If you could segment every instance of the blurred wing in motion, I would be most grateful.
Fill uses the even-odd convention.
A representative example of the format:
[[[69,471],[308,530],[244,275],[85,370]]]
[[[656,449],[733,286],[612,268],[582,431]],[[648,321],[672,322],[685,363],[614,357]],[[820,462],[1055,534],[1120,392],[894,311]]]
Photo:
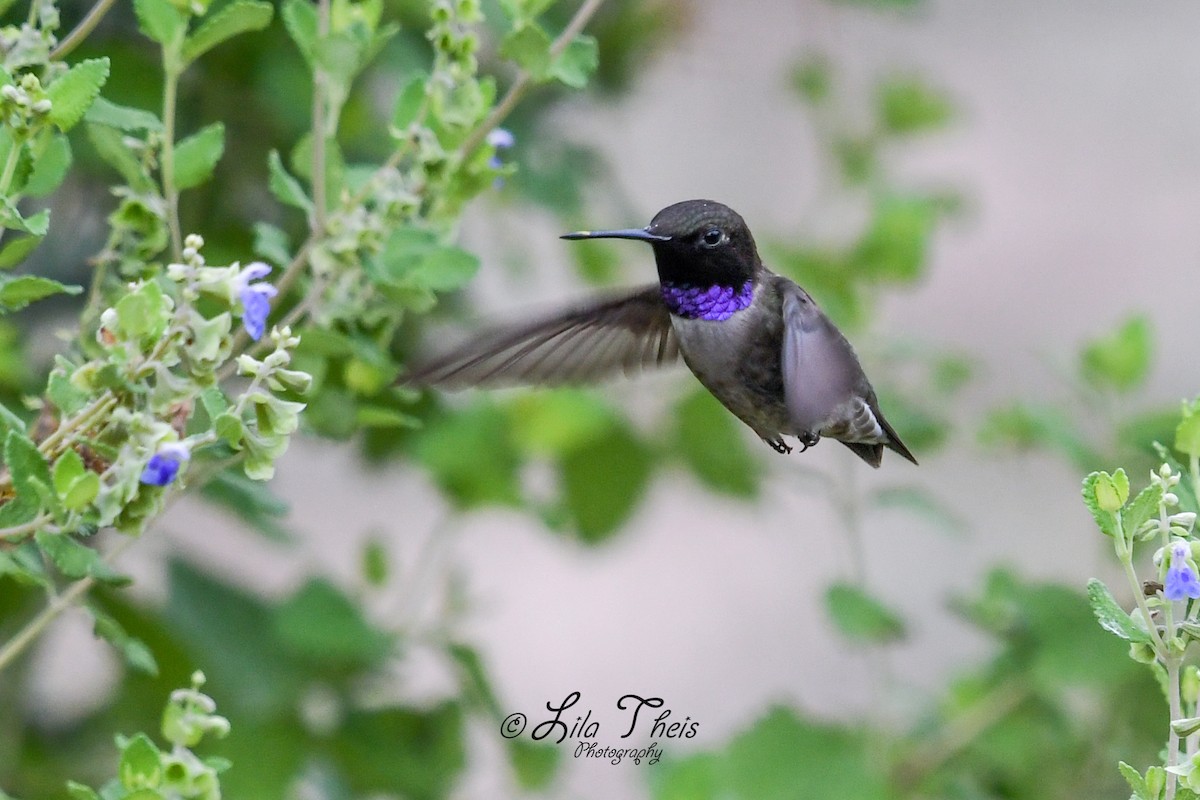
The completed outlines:
[[[662,303],[658,284],[607,298],[540,320],[497,327],[482,332],[461,346],[432,361],[416,367],[412,373],[402,378],[402,383],[453,388],[523,384],[555,385],[596,381],[620,372],[631,374],[643,368],[673,363],[680,355],[667,307]]]

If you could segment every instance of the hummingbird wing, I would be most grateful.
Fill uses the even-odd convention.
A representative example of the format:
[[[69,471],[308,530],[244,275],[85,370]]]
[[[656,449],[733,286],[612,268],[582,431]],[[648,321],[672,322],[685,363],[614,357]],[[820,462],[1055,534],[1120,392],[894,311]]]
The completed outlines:
[[[592,382],[620,372],[631,374],[645,367],[667,365],[679,357],[678,343],[671,325],[669,312],[661,299],[658,284],[595,301],[538,321],[496,327],[482,332],[459,347],[416,368],[403,380],[407,383],[452,388],[521,384],[553,385]]]
[[[782,365],[785,400],[790,419],[798,430],[826,436],[840,441],[873,466],[880,466],[883,448],[888,447],[914,463],[916,459],[902,442],[879,410],[876,396],[851,345],[805,291],[785,278],[782,282],[784,330]]]

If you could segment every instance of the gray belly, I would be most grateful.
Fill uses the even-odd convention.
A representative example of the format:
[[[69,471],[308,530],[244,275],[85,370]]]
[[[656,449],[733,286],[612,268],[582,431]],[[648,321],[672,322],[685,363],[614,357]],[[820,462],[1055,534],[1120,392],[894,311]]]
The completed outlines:
[[[800,435],[789,422],[783,392],[781,362],[781,332],[753,320],[758,316],[748,309],[722,321],[712,321],[671,317],[684,361],[699,380],[722,404],[764,439],[777,439],[780,434]]]

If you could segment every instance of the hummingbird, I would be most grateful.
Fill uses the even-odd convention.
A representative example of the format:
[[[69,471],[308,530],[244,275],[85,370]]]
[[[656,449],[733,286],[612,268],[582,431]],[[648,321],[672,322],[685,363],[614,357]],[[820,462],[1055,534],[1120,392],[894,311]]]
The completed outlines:
[[[594,299],[551,316],[487,329],[461,346],[417,368],[403,382],[445,388],[485,387],[516,384],[557,385],[596,382],[620,372],[630,375],[648,367],[663,367],[681,359],[705,388],[779,454],[793,452],[783,436],[796,437],[804,452],[823,438],[836,439],[873,467],[879,467],[885,447],[916,464],[915,458],[885,418],[852,346],[806,291],[790,279],[773,273],[763,264],[748,226],[738,212],[711,200],[687,200],[661,209],[646,228],[569,232],[562,239],[629,239],[649,243],[655,256],[659,283]]]

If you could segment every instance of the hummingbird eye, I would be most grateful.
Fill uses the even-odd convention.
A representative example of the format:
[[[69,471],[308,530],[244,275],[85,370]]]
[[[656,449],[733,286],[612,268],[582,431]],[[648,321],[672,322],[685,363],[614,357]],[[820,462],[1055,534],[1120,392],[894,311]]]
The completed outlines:
[[[710,228],[702,235],[701,240],[702,244],[707,247],[715,247],[725,242],[727,238],[724,232],[716,228]]]

